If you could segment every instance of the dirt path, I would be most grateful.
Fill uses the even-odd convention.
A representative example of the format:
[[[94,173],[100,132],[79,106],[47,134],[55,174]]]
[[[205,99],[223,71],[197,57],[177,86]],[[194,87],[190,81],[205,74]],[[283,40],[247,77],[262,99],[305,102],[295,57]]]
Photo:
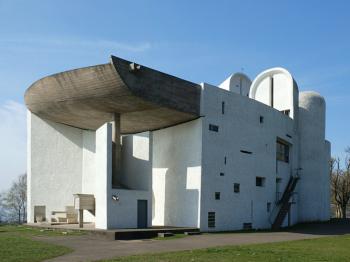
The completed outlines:
[[[196,236],[191,236],[183,238],[170,240],[140,240],[118,241],[112,241],[94,238],[91,236],[53,237],[40,237],[41,240],[60,245],[68,246],[76,251],[51,260],[49,261],[91,261],[116,257],[140,254],[151,253],[186,250],[219,246],[230,245],[234,245],[275,242],[296,240],[316,238],[350,233],[350,225],[345,225],[313,224],[296,230],[285,232],[244,233],[205,234]]]

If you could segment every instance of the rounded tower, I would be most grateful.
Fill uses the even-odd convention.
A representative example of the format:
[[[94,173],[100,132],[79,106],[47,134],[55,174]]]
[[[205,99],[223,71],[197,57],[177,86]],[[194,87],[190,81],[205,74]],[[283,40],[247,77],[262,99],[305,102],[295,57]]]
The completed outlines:
[[[330,186],[328,165],[330,156],[330,144],[325,141],[325,101],[322,96],[315,92],[306,91],[299,94],[299,153],[300,179],[298,189],[299,221],[302,222],[311,221],[328,220],[330,216]]]

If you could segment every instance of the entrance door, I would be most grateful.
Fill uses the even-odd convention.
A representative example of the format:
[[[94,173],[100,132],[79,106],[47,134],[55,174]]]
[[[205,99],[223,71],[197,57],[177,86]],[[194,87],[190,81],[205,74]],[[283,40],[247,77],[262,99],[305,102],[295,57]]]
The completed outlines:
[[[138,228],[147,228],[147,200],[138,200],[137,205],[137,222]]]

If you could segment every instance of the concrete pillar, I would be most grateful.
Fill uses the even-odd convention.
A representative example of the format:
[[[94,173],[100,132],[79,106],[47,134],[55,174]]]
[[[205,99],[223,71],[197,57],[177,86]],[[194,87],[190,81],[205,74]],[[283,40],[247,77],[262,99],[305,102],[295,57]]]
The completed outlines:
[[[120,114],[114,113],[113,117],[112,126],[112,144],[113,142],[112,151],[112,188],[116,188],[120,187],[120,182],[121,162],[121,145],[120,140],[121,142],[120,135],[120,126],[121,128],[120,121]]]

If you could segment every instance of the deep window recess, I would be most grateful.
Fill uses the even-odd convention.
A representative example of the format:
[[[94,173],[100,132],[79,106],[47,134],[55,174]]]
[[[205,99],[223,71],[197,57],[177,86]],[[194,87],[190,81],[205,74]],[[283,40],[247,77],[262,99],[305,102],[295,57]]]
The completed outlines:
[[[287,162],[288,164],[289,160],[289,146],[286,142],[279,140],[277,140],[276,147],[276,159],[280,161]]]
[[[260,123],[263,123],[264,121],[264,117],[262,116],[260,116]]]
[[[270,212],[271,210],[271,204],[269,201],[267,204],[267,212]]]
[[[252,223],[243,223],[243,229],[252,229]]]
[[[220,172],[220,176],[224,176],[224,173],[222,172]]]
[[[208,212],[208,227],[210,228],[214,228],[215,226],[215,212]]]
[[[288,109],[286,110],[282,110],[281,112],[286,115],[289,116],[290,114],[290,110]]]
[[[224,163],[226,166],[227,161],[227,157],[225,155],[224,159]]]
[[[234,193],[239,193],[240,191],[240,184],[238,183],[234,183]]]
[[[215,200],[220,200],[220,192],[215,192]]]
[[[217,125],[209,124],[209,130],[211,131],[218,132],[219,128]]]
[[[265,178],[263,177],[256,177],[256,186],[259,187],[264,187],[265,185]]]
[[[251,151],[241,150],[239,151],[242,153],[249,154],[253,154],[252,153]]]
[[[226,113],[225,112],[225,102],[222,102],[222,114]]]

